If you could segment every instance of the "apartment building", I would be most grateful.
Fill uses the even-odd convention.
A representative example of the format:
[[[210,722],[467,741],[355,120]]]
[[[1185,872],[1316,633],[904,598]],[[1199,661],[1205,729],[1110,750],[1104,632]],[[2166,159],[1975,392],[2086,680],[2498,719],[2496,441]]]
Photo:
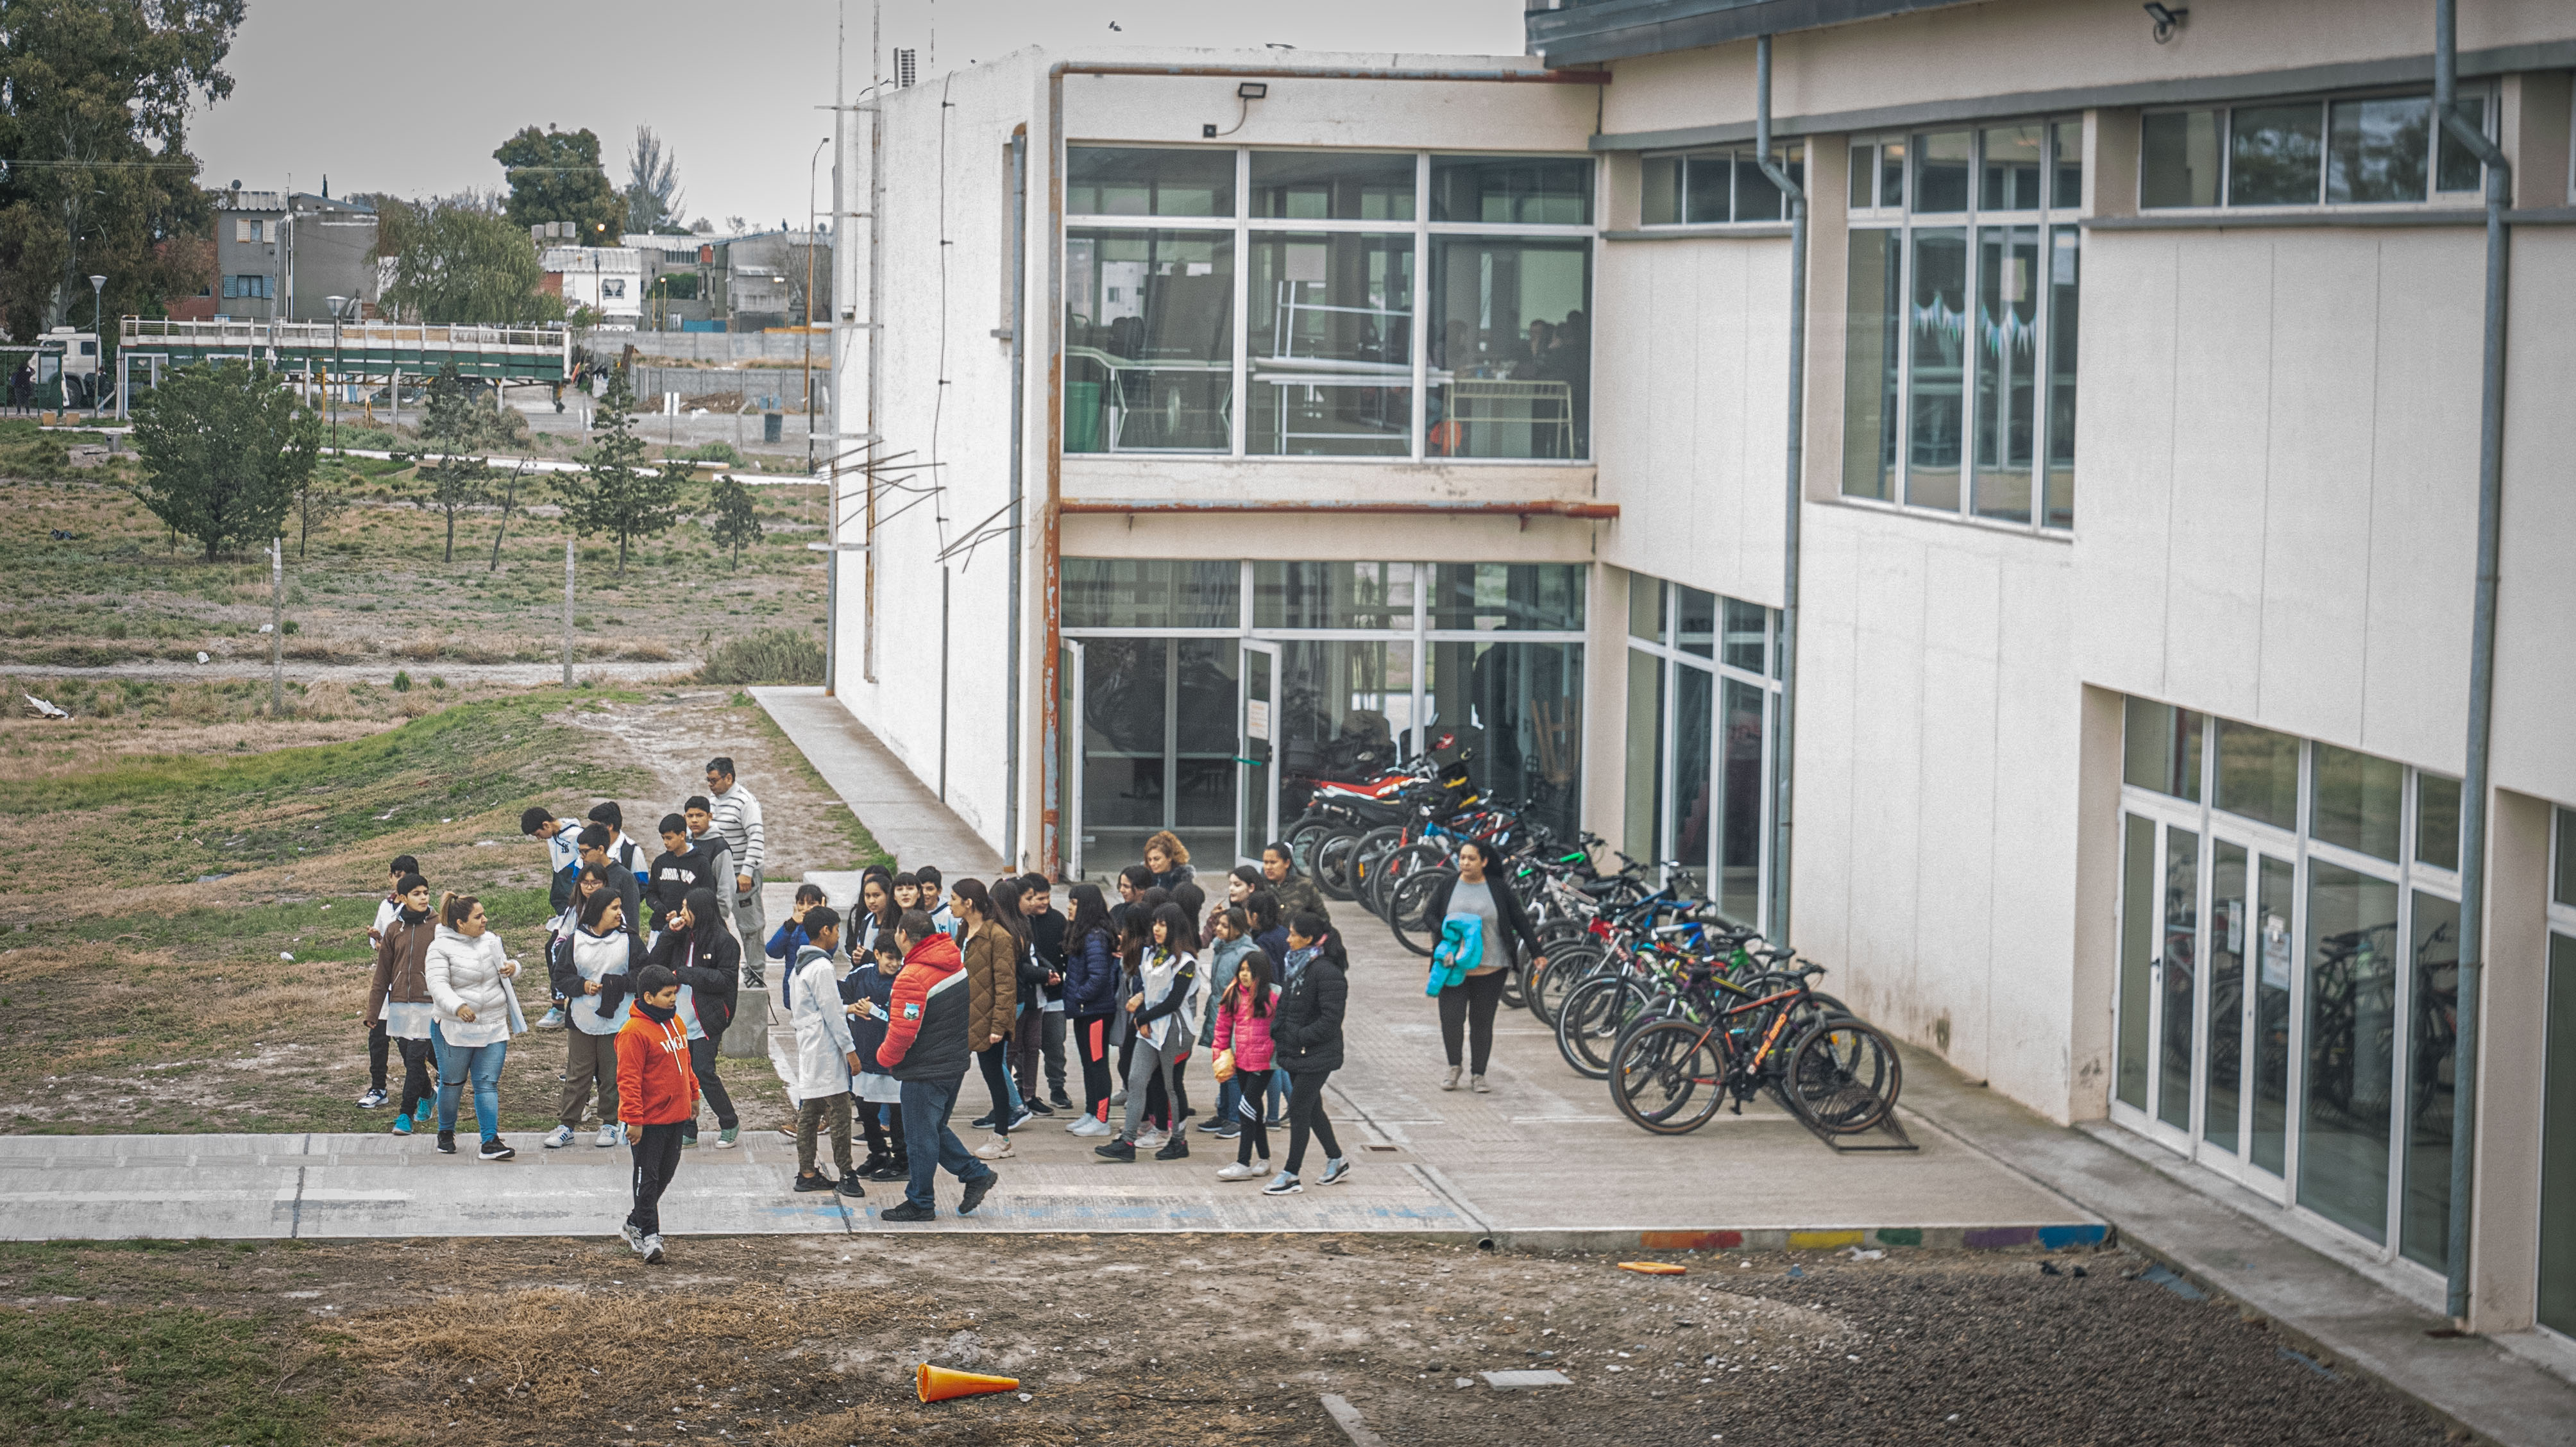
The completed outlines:
[[[377,240],[377,216],[366,204],[307,193],[247,190],[236,187],[208,193],[215,213],[215,278],[194,311],[241,320],[330,320],[330,297],[341,296],[371,307],[380,290],[378,269],[371,255]]]
[[[2060,1120],[2106,1121],[2300,1235],[2438,1306],[2446,1287],[2478,534],[2487,254],[2481,154],[2435,117],[2432,3],[2204,3],[2173,19],[2080,0],[1603,0],[1530,13],[1531,58],[1021,53],[853,111],[841,141],[836,356],[842,411],[832,682],[847,706],[1006,856],[1071,875],[1114,871],[1159,827],[1221,863],[1273,836],[1311,778],[1443,744],[1471,747],[1486,787],[1681,871],[1730,910],[1828,965],[1842,997],[1973,1077]],[[2551,563],[2576,540],[2576,419],[2552,400],[2576,365],[2576,234],[2568,187],[2576,14],[2546,3],[2470,3],[2460,17],[2455,114],[2511,165],[2481,1007],[2470,1319],[2566,1367],[2576,1347],[2576,575]],[[1758,146],[1760,36],[1771,35],[1770,152]]]

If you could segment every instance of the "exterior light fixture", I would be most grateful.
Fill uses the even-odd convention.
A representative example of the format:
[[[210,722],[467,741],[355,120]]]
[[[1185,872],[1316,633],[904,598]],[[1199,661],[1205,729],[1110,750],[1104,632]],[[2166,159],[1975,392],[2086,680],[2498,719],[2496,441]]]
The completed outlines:
[[[2157,44],[2166,44],[2184,24],[2189,13],[2188,8],[2172,8],[2152,0],[2142,7],[2149,15],[2153,23],[2153,38]]]

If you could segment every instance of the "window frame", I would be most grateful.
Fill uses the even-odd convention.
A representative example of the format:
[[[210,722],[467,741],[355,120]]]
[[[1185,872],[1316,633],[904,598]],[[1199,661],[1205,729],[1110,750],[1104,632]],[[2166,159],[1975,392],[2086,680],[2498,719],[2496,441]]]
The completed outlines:
[[[2192,216],[2234,212],[2274,215],[2339,214],[2467,209],[2481,204],[2487,171],[2481,163],[2478,183],[2464,190],[2443,190],[2440,167],[2444,133],[2437,115],[2430,130],[2426,163],[2427,193],[2421,201],[2331,201],[2327,190],[2332,171],[2333,108],[2337,103],[2423,97],[2430,106],[2432,93],[2415,85],[2336,91],[2297,92],[2225,103],[2145,107],[2139,113],[2141,137],[2132,198],[2139,216]],[[2231,198],[2235,176],[2235,114],[2240,110],[2300,105],[2316,106],[2321,138],[2313,199],[2307,201],[2235,203]],[[2208,113],[2215,115],[2218,168],[2213,205],[2151,206],[2144,200],[2148,178],[2143,139],[2144,124],[2150,116]],[[2494,140],[2499,126],[2501,88],[2485,81],[2461,85],[2456,99],[2480,103],[2482,132]]]
[[[1642,765],[1652,772],[1657,792],[1652,858],[1647,860],[1659,885],[1672,885],[1677,871],[1663,866],[1671,864],[1699,873],[1702,896],[1721,901],[1724,836],[1723,817],[1712,815],[1707,857],[1695,863],[1671,859],[1678,812],[1663,795],[1673,788],[1677,775],[1675,754],[1680,736],[1678,668],[1689,668],[1711,677],[1711,711],[1724,711],[1724,683],[1733,682],[1762,690],[1763,726],[1756,876],[1758,906],[1755,919],[1742,921],[1767,935],[1772,892],[1778,725],[1782,687],[1779,672],[1781,610],[1758,604],[1765,617],[1764,641],[1765,667],[1757,671],[1724,662],[1726,603],[1748,601],[1704,589],[1713,600],[1715,628],[1708,657],[1687,650],[1680,639],[1681,583],[1634,571],[1627,574],[1633,602],[1615,623],[1630,655],[1656,659],[1660,682],[1655,758],[1641,762],[1632,755],[1626,762],[1632,772]],[[1634,617],[1634,590],[1640,587],[1658,588],[1659,637],[1642,638],[1629,631]],[[1722,780],[1725,763],[1725,732],[1714,725],[1710,731],[1709,779]],[[1623,656],[1619,687],[1626,688],[1627,659]]]
[[[1898,254],[1893,298],[1897,359],[1893,416],[1880,421],[1895,428],[1896,460],[1886,475],[1886,497],[1847,491],[1848,469],[1836,481],[1835,499],[1845,504],[1952,521],[2047,539],[2071,540],[2076,530],[2073,500],[2078,467],[2069,465],[2067,522],[2050,521],[2049,478],[2055,444],[2052,400],[2057,382],[2055,259],[2061,235],[2073,245],[2077,315],[2081,317],[2082,221],[2091,214],[2079,195],[2075,206],[2053,206],[2064,138],[2071,135],[2080,165],[2091,119],[2083,112],[1980,119],[1901,133],[1858,133],[1846,137],[1848,155],[1869,151],[1874,177],[1880,174],[1882,149],[1892,140],[1904,144],[1902,194],[1897,204],[1850,209],[1847,233],[1890,232]],[[1963,313],[1973,324],[1983,302],[1982,256],[1986,233],[2022,230],[2036,234],[2038,267],[2033,282],[2028,515],[2022,519],[1984,515],[1977,508],[1976,394],[1984,364],[1982,347],[1966,342],[1959,378],[1957,500],[1949,509],[1910,501],[1916,365],[1912,312],[1919,231],[1957,231],[1964,237]],[[1983,204],[1987,133],[2027,124],[2041,130],[2036,207],[1988,210]],[[1966,205],[1958,211],[1918,210],[1926,137],[1964,129],[1971,137]],[[1853,398],[1844,397],[1846,420]]]
[[[1738,164],[1751,160],[1758,166],[1755,143],[1747,141],[1644,153],[1639,159],[1641,176],[1639,229],[1657,234],[1763,234],[1768,230],[1788,227],[1790,220],[1785,203],[1777,217],[1746,219],[1734,215],[1739,189],[1734,181],[1735,167],[1730,165],[1730,191],[1726,221],[1690,221],[1689,216],[1688,162],[1723,156]],[[1677,219],[1669,221],[1646,221],[1643,214],[1643,168],[1666,160],[1681,163],[1681,183],[1676,193]],[[1796,167],[1795,178],[1803,185],[1810,185],[1808,136],[1774,139],[1774,149],[1783,168]]]
[[[1592,467],[1597,450],[1586,445],[1580,455],[1557,458],[1434,456],[1428,442],[1429,339],[1433,305],[1431,278],[1432,237],[1481,236],[1521,239],[1578,239],[1586,242],[1586,351],[1598,340],[1597,296],[1603,237],[1604,167],[1592,153],[1535,151],[1522,148],[1483,153],[1447,148],[1366,147],[1216,146],[1119,140],[1066,139],[1058,155],[1071,148],[1230,152],[1235,162],[1234,211],[1230,217],[1096,215],[1066,211],[1058,220],[1052,242],[1063,256],[1073,231],[1099,229],[1201,231],[1231,235],[1234,246],[1231,397],[1227,447],[1222,450],[1155,449],[1115,456],[1300,465],[1440,465]],[[1249,292],[1252,244],[1257,237],[1284,233],[1410,236],[1412,244],[1410,395],[1407,448],[1401,453],[1359,454],[1253,452],[1247,449],[1251,378]],[[1585,161],[1589,166],[1591,222],[1579,224],[1430,221],[1432,162],[1437,157],[1481,155]],[[1253,215],[1251,159],[1254,150],[1336,156],[1410,155],[1414,163],[1414,201],[1411,219],[1265,217]],[[1582,406],[1590,401],[1594,380],[1587,374]],[[1061,329],[1061,315],[1048,323]]]

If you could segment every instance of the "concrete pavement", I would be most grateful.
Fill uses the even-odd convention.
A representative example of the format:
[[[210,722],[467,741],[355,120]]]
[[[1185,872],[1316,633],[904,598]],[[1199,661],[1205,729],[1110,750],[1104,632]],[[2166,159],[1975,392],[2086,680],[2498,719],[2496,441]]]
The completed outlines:
[[[967,873],[990,875],[1002,862],[993,846],[981,839],[847,710],[817,687],[754,687],[750,693],[903,869],[932,864],[952,878]]]

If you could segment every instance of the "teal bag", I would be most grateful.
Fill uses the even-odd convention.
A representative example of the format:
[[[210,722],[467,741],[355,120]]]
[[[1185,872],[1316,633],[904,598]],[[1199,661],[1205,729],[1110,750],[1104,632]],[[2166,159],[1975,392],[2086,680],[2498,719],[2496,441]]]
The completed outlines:
[[[1427,995],[1436,996],[1443,989],[1463,982],[1469,972],[1481,963],[1483,934],[1481,917],[1472,914],[1454,913],[1444,919],[1440,938],[1434,949],[1426,990]]]

